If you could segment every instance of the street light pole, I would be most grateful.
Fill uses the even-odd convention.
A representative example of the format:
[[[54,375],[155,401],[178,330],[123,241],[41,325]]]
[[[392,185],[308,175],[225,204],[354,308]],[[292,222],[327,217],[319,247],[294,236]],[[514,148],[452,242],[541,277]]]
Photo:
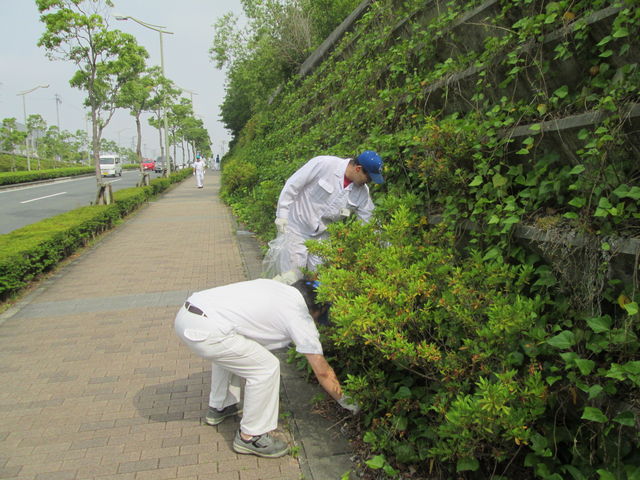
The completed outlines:
[[[163,30],[167,27],[147,23],[130,16],[115,15],[115,20],[132,20],[142,26],[155,31],[159,32],[160,42],[161,71],[164,78],[165,76],[163,41],[163,33],[169,34],[173,34],[173,32]],[[166,164],[166,176],[169,176],[171,172],[171,166],[169,152],[169,145],[168,134],[169,136],[167,113],[166,95],[163,95],[163,124],[165,132],[164,140],[165,152],[165,156],[164,160]]]
[[[31,89],[21,92],[16,95],[22,96],[23,104],[23,109],[25,132],[26,132],[25,143],[27,158],[27,170],[29,171],[31,170],[30,165],[30,153],[28,139],[27,119],[26,110],[26,102],[25,98],[27,94],[32,92],[40,88],[48,88],[49,84],[44,85],[39,85]]]

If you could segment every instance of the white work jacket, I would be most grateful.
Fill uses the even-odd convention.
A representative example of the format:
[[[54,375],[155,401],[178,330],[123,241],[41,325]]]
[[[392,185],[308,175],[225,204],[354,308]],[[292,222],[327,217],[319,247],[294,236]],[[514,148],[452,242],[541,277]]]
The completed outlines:
[[[302,354],[323,354],[322,347],[319,338],[319,334],[302,295],[296,288],[270,279],[256,279],[222,286],[194,293],[188,298],[188,302],[203,311],[206,316],[192,315],[182,319],[175,325],[177,333],[192,341],[203,341],[215,333],[224,335],[239,334],[255,341],[270,350],[286,347],[292,342],[296,345],[296,351]]]
[[[202,160],[198,160],[194,162],[193,167],[195,169],[195,173],[200,174],[204,173],[205,167],[205,162]]]
[[[318,156],[311,159],[288,179],[280,194],[276,214],[277,218],[286,218],[289,222],[288,226],[295,232],[306,237],[322,237],[330,223],[346,218],[351,214],[355,214],[362,220],[366,222],[370,220],[374,207],[367,184],[360,186],[354,183],[344,187],[344,176],[349,160],[332,156]]]

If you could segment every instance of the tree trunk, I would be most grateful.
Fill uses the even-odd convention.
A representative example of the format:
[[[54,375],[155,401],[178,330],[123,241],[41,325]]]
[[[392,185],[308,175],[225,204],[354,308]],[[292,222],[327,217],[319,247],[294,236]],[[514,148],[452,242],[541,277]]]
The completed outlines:
[[[136,153],[138,160],[138,161],[141,166],[143,158],[141,150],[141,128],[140,115],[138,114],[135,118],[136,122],[137,138]]]

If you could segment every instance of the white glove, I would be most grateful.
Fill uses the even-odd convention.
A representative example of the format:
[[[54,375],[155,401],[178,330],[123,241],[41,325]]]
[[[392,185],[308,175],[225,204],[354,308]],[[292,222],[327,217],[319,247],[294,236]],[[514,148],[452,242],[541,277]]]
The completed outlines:
[[[360,410],[360,408],[356,401],[351,399],[350,397],[343,396],[338,402],[339,405],[344,408],[348,410],[354,415],[358,414]]]
[[[286,232],[286,228],[288,225],[288,220],[285,218],[276,218],[275,222],[277,229],[278,233],[284,233]]]
[[[299,271],[295,270],[290,270],[274,277],[273,280],[275,280],[285,284],[290,285],[294,283],[302,277]]]

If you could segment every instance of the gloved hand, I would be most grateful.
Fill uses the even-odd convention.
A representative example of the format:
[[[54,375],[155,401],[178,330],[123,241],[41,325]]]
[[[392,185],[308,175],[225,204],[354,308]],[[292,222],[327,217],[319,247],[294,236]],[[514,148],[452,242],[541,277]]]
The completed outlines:
[[[350,397],[344,396],[338,401],[339,405],[344,408],[348,410],[354,415],[358,414],[360,410],[360,408],[356,401],[351,399]]]
[[[285,218],[276,218],[275,222],[277,229],[278,233],[284,233],[286,232],[286,228],[288,225],[288,220]]]
[[[294,283],[302,277],[298,270],[290,270],[283,273],[273,278],[275,280],[285,284],[290,285]]]

